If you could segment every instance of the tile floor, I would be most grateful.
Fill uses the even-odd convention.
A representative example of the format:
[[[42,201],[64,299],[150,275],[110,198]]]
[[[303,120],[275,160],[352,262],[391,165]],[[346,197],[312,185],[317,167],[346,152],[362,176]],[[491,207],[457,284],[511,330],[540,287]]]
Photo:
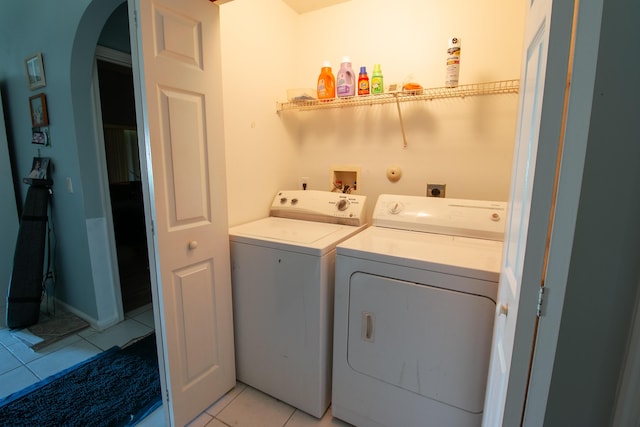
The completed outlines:
[[[126,314],[124,321],[104,331],[98,331],[92,328],[88,328],[52,344],[36,352],[15,335],[8,328],[0,329],[0,398],[4,397],[58,372],[74,365],[116,345],[121,346],[133,339],[150,333],[154,327],[152,310],[150,305]]]
[[[352,425],[332,417],[330,407],[322,419],[317,419],[278,400],[242,383],[238,383],[235,388],[230,391],[191,422],[187,427],[328,427],[348,427]],[[137,424],[141,427],[156,427],[165,425],[161,407]]]
[[[89,328],[35,352],[7,329],[0,329],[0,398],[4,397],[112,347],[116,345],[121,346],[133,339],[147,334],[154,329],[152,308],[148,305],[127,313],[124,321],[104,331],[99,331]],[[321,421],[242,383],[238,383],[235,387],[190,423],[189,427],[314,427],[323,427],[334,426],[345,427],[349,425],[331,416],[329,409]],[[160,427],[166,425],[162,408],[159,408],[139,423],[140,427]]]

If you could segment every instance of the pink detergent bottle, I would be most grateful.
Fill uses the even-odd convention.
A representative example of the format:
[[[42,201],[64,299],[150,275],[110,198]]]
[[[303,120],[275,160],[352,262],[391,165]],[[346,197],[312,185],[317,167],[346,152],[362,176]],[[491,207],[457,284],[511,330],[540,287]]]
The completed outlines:
[[[355,77],[349,57],[343,57],[341,65],[337,75],[336,82],[336,91],[338,97],[349,97],[355,95],[356,81]]]

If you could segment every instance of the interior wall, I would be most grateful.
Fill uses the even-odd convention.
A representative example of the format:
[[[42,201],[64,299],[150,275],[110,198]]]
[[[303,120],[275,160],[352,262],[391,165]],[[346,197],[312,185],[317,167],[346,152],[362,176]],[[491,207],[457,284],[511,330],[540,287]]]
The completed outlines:
[[[640,4],[617,0],[608,0],[603,2],[581,3],[578,19],[578,37],[576,43],[576,63],[583,52],[580,34],[589,43],[597,33],[588,23],[581,27],[582,17],[595,9],[602,17],[598,46],[598,53],[590,119],[587,124],[587,146],[571,256],[566,262],[569,266],[566,290],[545,416],[545,425],[611,426],[620,376],[624,363],[638,291],[640,240],[640,174],[637,162],[640,157],[640,130],[636,124],[640,107],[640,83],[629,77],[640,74],[640,52],[628,50],[620,41],[620,35],[635,41],[640,37]],[[572,88],[582,88],[573,81]]]
[[[286,101],[286,90],[294,88],[314,88],[323,60],[329,60],[336,75],[343,56],[348,55],[356,72],[365,65],[370,78],[374,62],[381,64],[386,86],[411,80],[428,87],[443,87],[445,77],[445,61],[448,37],[456,36],[462,39],[460,84],[519,78],[525,5],[520,2],[491,1],[479,3],[468,0],[460,2],[401,0],[391,3],[380,0],[353,0],[299,15],[280,0],[242,0],[221,5],[226,140],[227,144],[230,224],[237,224],[266,215],[269,204],[278,189],[300,188],[300,177],[309,177],[309,189],[330,190],[333,167],[354,166],[362,170],[357,192],[370,197],[369,211],[380,193],[426,195],[426,183],[445,183],[447,197],[496,200],[507,200],[509,190],[518,98],[517,94],[459,98],[401,104],[408,146],[404,148],[396,104],[304,112],[289,111],[276,114],[276,101]],[[394,184],[386,179],[386,169],[395,165],[402,170],[402,178]],[[253,36],[246,36],[246,27],[251,27]]]
[[[15,155],[15,175],[19,178],[28,175],[33,156],[50,157],[53,168],[50,174],[53,180],[52,215],[56,239],[55,266],[56,280],[55,295],[59,300],[90,320],[100,318],[92,261],[103,249],[94,242],[104,242],[104,209],[100,192],[96,190],[100,172],[98,167],[92,111],[93,100],[91,90],[93,61],[96,42],[105,21],[122,0],[62,0],[54,4],[35,0],[27,0],[19,2],[3,2],[0,6],[0,56],[4,59],[0,64],[0,84],[4,87],[8,112],[8,126],[11,130],[11,142]],[[50,122],[51,145],[47,147],[31,144],[31,128],[29,108],[29,96],[45,92]],[[32,91],[27,87],[23,60],[35,52],[42,52],[47,86]],[[26,194],[26,185],[22,184],[18,197],[23,200]]]
[[[82,212],[84,211],[78,162],[74,124],[70,99],[70,82],[69,75],[71,48],[77,24],[88,2],[64,1],[54,4],[28,0],[21,2],[4,2],[0,15],[0,27],[4,33],[0,43],[3,60],[0,66],[0,78],[6,87],[7,107],[10,112],[9,126],[13,137],[12,144],[15,155],[14,173],[20,178],[28,175],[33,156],[50,157],[53,168],[50,172],[53,180],[52,214],[57,240],[56,262],[57,292],[63,292],[67,286],[92,284],[91,273],[87,256],[87,241]],[[38,93],[45,93],[50,121],[51,146],[47,147],[31,144],[31,126],[29,110],[29,97]],[[28,89],[24,68],[24,59],[35,52],[42,52],[47,86],[33,91]],[[71,194],[63,190],[66,176],[72,180],[76,193]],[[85,311],[95,314],[95,300],[91,298],[82,306]],[[19,188],[19,196],[23,201],[28,187],[23,183]],[[75,268],[64,268],[72,263]]]
[[[115,9],[105,24],[100,35],[98,43],[101,46],[111,49],[130,54],[131,52],[129,28],[128,11],[127,1],[123,1],[122,4]]]
[[[229,222],[233,225],[264,216],[277,189],[298,188],[300,176],[309,176],[311,189],[329,189],[331,167],[338,165],[359,165],[363,171],[358,190],[374,199],[381,192],[424,194],[426,182],[447,183],[447,196],[504,200],[508,191],[517,96],[509,95],[436,101],[416,105],[402,104],[409,147],[403,150],[397,115],[393,105],[304,113],[276,114],[276,101],[285,99],[287,88],[314,87],[322,60],[331,59],[336,73],[341,56],[350,54],[354,67],[367,64],[369,73],[374,62],[381,62],[386,82],[401,81],[409,74],[424,86],[441,86],[444,79],[444,58],[447,39],[453,35],[462,37],[461,84],[518,77],[524,7],[515,2],[490,1],[478,6],[469,0],[454,5],[408,0],[393,2],[354,0],[300,15],[280,0],[238,0],[220,5],[223,67]],[[33,155],[52,157],[54,182],[53,213],[57,237],[57,297],[91,317],[100,318],[96,281],[109,282],[104,265],[97,274],[91,266],[106,249],[105,209],[93,126],[91,80],[95,45],[104,22],[122,1],[62,0],[54,4],[28,0],[1,4],[0,21],[0,80],[6,89],[18,177],[27,175]],[[42,91],[47,95],[52,146],[44,148],[30,144],[28,96]],[[43,52],[47,86],[35,92],[27,90],[23,59],[33,52]],[[385,180],[385,169],[392,164],[401,167],[404,177],[395,185]],[[28,33],[25,28],[39,29]]]
[[[268,209],[277,189],[292,188],[299,160],[295,141],[282,125],[275,111],[275,102],[284,95],[285,83],[294,80],[296,56],[295,47],[297,14],[280,0],[236,0],[220,6],[223,96],[225,130],[228,208],[230,226],[268,215]]]
[[[13,266],[13,258],[18,230],[18,215],[12,177],[8,145],[8,141],[6,136],[4,112],[1,93],[0,94],[0,196],[2,199],[0,206],[0,235],[3,237],[0,240],[0,296],[2,299],[0,305],[0,329],[6,325],[6,304],[4,304],[5,298],[7,294]]]

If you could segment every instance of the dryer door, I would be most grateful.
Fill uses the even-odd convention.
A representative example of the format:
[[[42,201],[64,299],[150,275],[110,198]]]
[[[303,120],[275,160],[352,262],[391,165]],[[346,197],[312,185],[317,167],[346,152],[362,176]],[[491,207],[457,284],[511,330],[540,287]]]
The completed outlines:
[[[373,378],[472,413],[481,413],[483,409],[485,388],[488,368],[495,303],[486,297],[358,272],[351,276],[349,306],[348,362],[352,369]]]

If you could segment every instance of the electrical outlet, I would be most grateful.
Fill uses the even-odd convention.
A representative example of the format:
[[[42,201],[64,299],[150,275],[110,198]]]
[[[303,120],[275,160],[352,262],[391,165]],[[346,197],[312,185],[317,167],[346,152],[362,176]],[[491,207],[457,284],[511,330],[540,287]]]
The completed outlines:
[[[300,180],[300,189],[306,190],[309,189],[309,177],[301,177]]]
[[[429,197],[438,197],[443,198],[445,197],[446,189],[446,184],[427,184],[427,189],[426,196]]]

